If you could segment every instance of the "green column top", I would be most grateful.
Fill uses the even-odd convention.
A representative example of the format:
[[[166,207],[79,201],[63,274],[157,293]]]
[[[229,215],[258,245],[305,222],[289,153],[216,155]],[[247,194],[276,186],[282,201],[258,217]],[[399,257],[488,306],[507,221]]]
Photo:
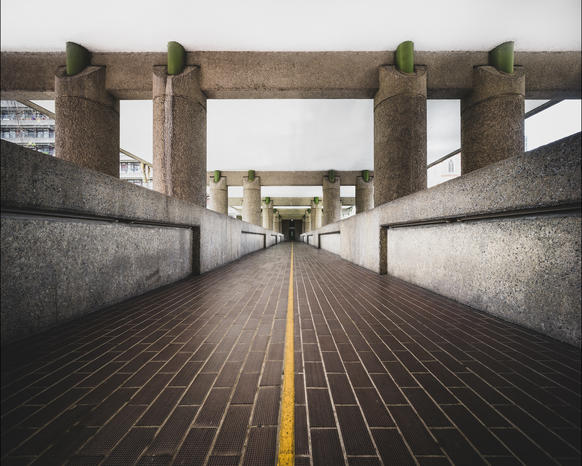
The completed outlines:
[[[214,170],[214,174],[213,175],[215,184],[216,183],[220,180],[221,175],[221,171],[219,170]]]
[[[489,52],[489,65],[493,66],[499,71],[511,74],[514,72],[514,41],[509,41],[501,44],[496,47]]]
[[[85,47],[73,42],[66,42],[66,75],[71,76],[77,74],[90,65],[91,53]]]
[[[362,178],[365,182],[369,182],[370,178],[369,170],[362,170]]]
[[[334,170],[332,169],[328,171],[328,178],[331,183],[334,183],[335,181],[335,177],[336,175]]]
[[[184,69],[186,61],[186,53],[184,47],[179,43],[174,41],[170,41],[167,45],[167,71],[169,75],[176,75],[181,73]]]
[[[414,43],[411,41],[405,41],[398,45],[395,54],[395,65],[398,71],[405,73],[414,73]]]
[[[254,181],[255,177],[255,170],[248,170],[248,181]]]

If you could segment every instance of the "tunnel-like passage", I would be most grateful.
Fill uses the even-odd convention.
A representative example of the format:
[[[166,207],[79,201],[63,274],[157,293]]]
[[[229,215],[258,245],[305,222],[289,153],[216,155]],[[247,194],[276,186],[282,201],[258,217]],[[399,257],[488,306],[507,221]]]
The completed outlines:
[[[580,459],[580,353],[573,347],[472,309],[405,282],[358,267],[326,251],[295,243],[294,249],[295,464],[535,464],[574,463]],[[192,277],[6,347],[2,353],[2,453],[5,464],[275,464],[292,245],[285,242],[199,276]]]

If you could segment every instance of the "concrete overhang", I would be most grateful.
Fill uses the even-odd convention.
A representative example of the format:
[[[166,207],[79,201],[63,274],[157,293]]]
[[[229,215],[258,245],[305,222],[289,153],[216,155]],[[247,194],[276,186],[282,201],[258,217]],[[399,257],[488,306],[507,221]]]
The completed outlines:
[[[327,175],[328,171],[256,171],[255,175],[260,177],[261,186],[321,186],[323,181],[323,177]],[[248,175],[248,171],[221,171],[221,176],[226,177],[228,186],[242,186],[244,177]],[[336,171],[336,176],[340,177],[341,185],[346,186],[356,184],[356,178],[361,175],[361,171]],[[213,172],[208,172],[209,179],[213,177]],[[373,176],[373,171],[370,171],[370,176]]]
[[[306,209],[311,207],[311,202],[313,198],[285,197],[271,197],[271,199],[275,208],[280,207],[298,206]],[[228,197],[228,207],[235,207],[242,206],[242,197]],[[351,206],[355,205],[355,197],[341,197],[340,199],[342,206]]]
[[[309,99],[372,99],[378,88],[378,66],[393,64],[394,51],[370,52],[360,51],[338,52],[238,52],[199,51],[187,53],[187,64],[201,66],[201,88],[209,99],[282,98]],[[515,52],[515,63],[525,68],[526,75],[526,99],[581,98],[581,55],[579,51],[557,52]],[[49,52],[1,52],[1,95],[3,99],[54,99],[55,69],[65,64],[65,54]],[[436,99],[459,99],[471,90],[473,66],[487,64],[487,51],[465,51],[443,52],[418,51],[415,55],[416,64],[428,67],[428,97]],[[166,54],[155,52],[107,53],[93,53],[92,64],[107,67],[106,88],[118,99],[152,99],[152,66],[166,64]]]

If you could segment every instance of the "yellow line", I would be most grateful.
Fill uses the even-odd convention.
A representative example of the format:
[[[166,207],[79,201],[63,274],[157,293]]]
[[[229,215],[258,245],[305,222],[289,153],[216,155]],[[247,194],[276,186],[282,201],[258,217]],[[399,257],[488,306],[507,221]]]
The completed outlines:
[[[279,451],[277,464],[280,466],[287,465],[294,466],[294,456],[295,452],[294,447],[294,397],[295,393],[294,388],[294,341],[293,288],[293,242],[292,244],[291,255],[290,278],[289,284],[286,329],[285,344],[285,356],[283,386],[283,391],[281,405],[281,418],[279,432]]]

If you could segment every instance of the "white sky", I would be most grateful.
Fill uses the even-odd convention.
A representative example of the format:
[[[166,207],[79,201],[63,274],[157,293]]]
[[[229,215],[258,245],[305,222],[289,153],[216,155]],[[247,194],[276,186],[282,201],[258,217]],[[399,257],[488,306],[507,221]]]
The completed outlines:
[[[246,50],[285,51],[342,50],[392,50],[403,40],[414,40],[417,50],[487,50],[504,41],[516,40],[516,50],[580,50],[581,0],[410,0],[404,1],[368,0],[203,0],[102,0],[98,2],[81,2],[77,0],[34,0],[18,1],[3,0],[0,5],[0,29],[1,49],[15,51],[64,51],[65,41],[76,41],[95,51],[164,51],[168,40],[180,41],[188,50]]]

